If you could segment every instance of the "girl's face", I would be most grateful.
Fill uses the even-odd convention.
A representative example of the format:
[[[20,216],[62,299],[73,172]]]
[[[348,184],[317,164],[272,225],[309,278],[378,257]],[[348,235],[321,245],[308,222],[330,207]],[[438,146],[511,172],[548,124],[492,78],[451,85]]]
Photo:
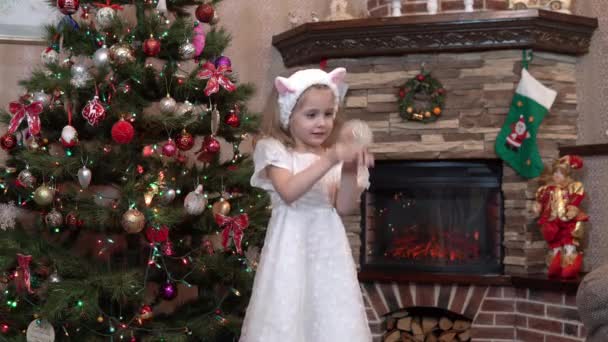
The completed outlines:
[[[289,125],[289,130],[295,143],[295,148],[299,150],[319,152],[318,150],[332,132],[334,124],[334,93],[328,88],[310,88],[301,96],[290,118]]]

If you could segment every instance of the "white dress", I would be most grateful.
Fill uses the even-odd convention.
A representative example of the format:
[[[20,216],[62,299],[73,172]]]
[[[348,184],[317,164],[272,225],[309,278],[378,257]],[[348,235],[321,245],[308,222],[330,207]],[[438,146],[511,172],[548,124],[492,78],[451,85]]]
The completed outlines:
[[[305,169],[320,157],[311,153],[301,153],[288,150],[275,139],[263,139],[258,142],[253,155],[255,168],[251,181],[252,186],[263,188],[270,193],[273,208],[253,287],[253,292],[245,317],[240,342],[370,342],[372,338],[363,304],[354,262],[343,224],[332,204],[332,191],[339,183],[341,169],[339,165],[333,168],[306,193],[290,205],[284,203],[266,175],[266,166],[271,165],[287,169],[295,174]]]

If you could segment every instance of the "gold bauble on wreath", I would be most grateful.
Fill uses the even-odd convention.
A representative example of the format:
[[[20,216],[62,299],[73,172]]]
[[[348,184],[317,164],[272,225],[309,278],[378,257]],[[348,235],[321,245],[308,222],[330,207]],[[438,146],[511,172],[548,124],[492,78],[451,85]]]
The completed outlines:
[[[35,203],[41,206],[45,206],[50,205],[53,201],[54,194],[54,190],[46,184],[43,184],[35,190],[33,200],[34,198]]]
[[[121,223],[123,228],[127,233],[132,234],[136,234],[142,231],[145,225],[145,221],[146,221],[145,217],[143,213],[136,209],[130,209],[124,213],[122,217]]]
[[[212,209],[212,211],[214,215],[219,214],[226,216],[230,213],[231,207],[230,202],[223,198],[219,198],[221,199],[217,201],[213,204]]]

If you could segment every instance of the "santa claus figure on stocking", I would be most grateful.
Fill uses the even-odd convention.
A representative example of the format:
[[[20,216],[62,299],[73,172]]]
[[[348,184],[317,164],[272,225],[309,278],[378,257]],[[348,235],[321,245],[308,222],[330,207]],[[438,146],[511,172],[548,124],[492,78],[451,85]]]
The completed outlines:
[[[525,139],[531,138],[523,115],[520,116],[519,120],[512,125],[510,134],[506,138],[506,146],[512,150],[517,151],[521,146]]]
[[[584,197],[584,188],[582,183],[571,178],[572,170],[582,168],[583,162],[579,156],[567,155],[555,161],[546,174],[541,177],[542,186],[537,190],[534,211],[539,217],[538,222],[541,231],[550,249],[548,257],[548,277],[574,278],[578,275],[582,267],[583,257],[580,247],[583,234],[583,222],[588,220],[586,213],[580,209],[580,204]]]

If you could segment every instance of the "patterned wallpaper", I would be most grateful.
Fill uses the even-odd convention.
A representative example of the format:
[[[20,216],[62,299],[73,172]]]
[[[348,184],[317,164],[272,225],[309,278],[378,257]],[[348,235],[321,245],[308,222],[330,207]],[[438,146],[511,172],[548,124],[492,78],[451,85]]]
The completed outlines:
[[[599,28],[595,32],[589,54],[581,58],[577,67],[578,77],[579,116],[578,123],[578,144],[608,143],[608,15],[608,0],[578,0],[575,6],[575,13],[586,16],[597,17],[599,21]],[[588,196],[584,203],[590,217],[590,221],[588,225],[588,242],[585,261],[587,270],[608,262],[608,156],[585,157],[585,170],[582,177]]]

